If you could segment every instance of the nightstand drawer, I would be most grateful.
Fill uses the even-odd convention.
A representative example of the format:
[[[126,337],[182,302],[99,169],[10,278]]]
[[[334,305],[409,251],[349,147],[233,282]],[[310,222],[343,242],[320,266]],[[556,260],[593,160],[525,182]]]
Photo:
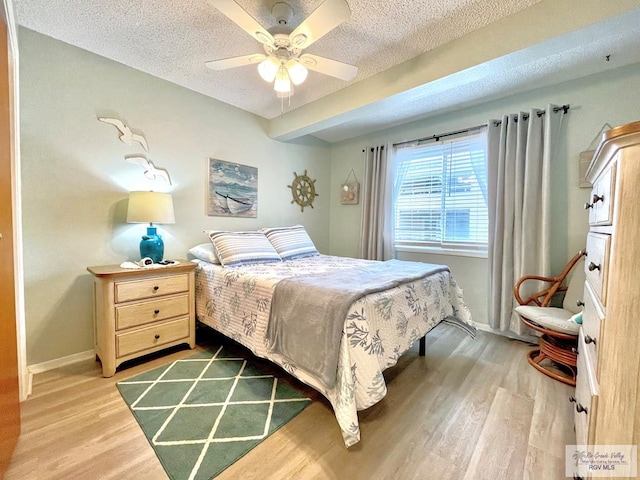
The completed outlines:
[[[116,353],[117,357],[121,357],[155,347],[181,339],[189,337],[189,318],[186,317],[164,323],[147,327],[131,332],[116,335]]]
[[[133,300],[149,298],[165,295],[189,291],[189,278],[188,274],[181,274],[179,275],[174,275],[141,280],[116,282],[115,285],[115,302],[119,303]]]
[[[116,307],[116,330],[120,330],[183,315],[189,315],[189,297],[187,293],[182,295],[160,298],[156,300],[145,301]]]

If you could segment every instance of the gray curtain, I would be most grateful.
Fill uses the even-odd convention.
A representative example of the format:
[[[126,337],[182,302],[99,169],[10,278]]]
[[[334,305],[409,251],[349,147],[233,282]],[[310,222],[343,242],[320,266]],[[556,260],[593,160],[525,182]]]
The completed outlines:
[[[364,170],[362,199],[363,203],[361,223],[360,250],[360,257],[365,259],[378,260],[387,260],[393,258],[394,254],[393,247],[393,222],[391,193],[393,188],[393,172],[391,166],[394,162],[389,159],[389,147],[382,146],[368,147],[364,149]]]
[[[531,334],[530,330],[523,326],[513,311],[514,307],[513,286],[523,274],[550,275],[550,169],[559,141],[564,112],[549,104],[544,111],[533,109],[529,112],[503,116],[502,120],[489,122],[488,145],[489,241],[489,323],[492,328],[505,332],[509,331],[519,335]],[[526,294],[535,292],[540,285],[531,284]]]

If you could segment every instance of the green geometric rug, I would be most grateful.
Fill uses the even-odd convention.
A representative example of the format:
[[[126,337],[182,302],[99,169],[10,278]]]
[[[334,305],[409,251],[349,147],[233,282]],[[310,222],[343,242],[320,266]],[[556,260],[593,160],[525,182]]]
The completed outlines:
[[[221,346],[139,375],[117,384],[119,390],[155,451],[169,477],[174,480],[210,480],[302,411],[311,401],[300,392],[285,383],[253,366],[237,354]]]

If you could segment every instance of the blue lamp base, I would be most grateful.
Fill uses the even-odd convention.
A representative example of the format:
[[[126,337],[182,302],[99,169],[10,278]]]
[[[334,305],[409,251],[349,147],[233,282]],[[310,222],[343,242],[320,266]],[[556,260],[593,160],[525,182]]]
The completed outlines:
[[[164,244],[162,238],[157,233],[156,227],[150,226],[147,229],[147,234],[143,236],[140,245],[140,252],[141,258],[149,257],[156,263],[162,261],[164,253]]]

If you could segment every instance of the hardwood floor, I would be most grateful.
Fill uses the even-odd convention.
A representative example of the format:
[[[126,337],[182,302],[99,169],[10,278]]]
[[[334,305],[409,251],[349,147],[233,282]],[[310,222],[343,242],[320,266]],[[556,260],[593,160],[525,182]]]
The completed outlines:
[[[359,413],[362,441],[346,450],[330,405],[316,392],[304,386],[314,402],[299,415],[218,476],[219,480],[248,479],[509,479],[551,480],[564,478],[564,445],[575,443],[571,405],[567,400],[573,389],[541,374],[527,364],[525,354],[529,348],[526,344],[482,332],[473,340],[454,327],[440,325],[427,336],[427,357],[418,357],[417,345],[402,357],[398,365],[384,372],[389,391],[381,403]],[[22,405],[22,432],[5,480],[46,479],[167,479],[165,472],[116,388],[116,382],[171,361],[191,355],[193,351],[186,349],[146,360],[119,371],[111,378],[102,378],[99,363],[90,361],[37,375],[34,381],[33,395]],[[199,334],[197,349],[206,344],[209,333]],[[276,369],[267,362],[260,362],[265,368]]]

